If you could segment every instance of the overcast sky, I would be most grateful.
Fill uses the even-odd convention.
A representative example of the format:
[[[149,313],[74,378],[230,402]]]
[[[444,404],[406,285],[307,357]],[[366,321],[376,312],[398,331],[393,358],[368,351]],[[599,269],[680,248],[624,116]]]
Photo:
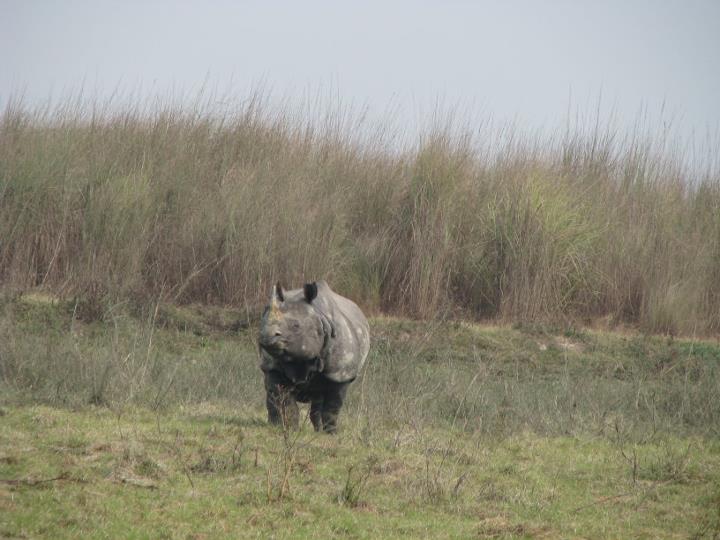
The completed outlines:
[[[601,93],[603,114],[614,108],[621,124],[631,123],[643,105],[657,118],[665,102],[665,119],[672,119],[684,134],[716,132],[720,123],[720,0],[653,1],[649,0],[563,1],[409,1],[319,2],[310,0],[290,2],[256,1],[74,1],[0,0],[0,102],[21,90],[31,103],[80,87],[103,97],[118,87],[150,94],[196,90],[204,81],[239,94],[260,83],[285,97],[331,89],[346,103],[369,106],[376,117],[392,105],[403,120],[418,116],[418,110],[429,110],[438,97],[447,105],[456,103],[526,127],[556,127],[565,121],[569,103],[583,114],[594,110]]]

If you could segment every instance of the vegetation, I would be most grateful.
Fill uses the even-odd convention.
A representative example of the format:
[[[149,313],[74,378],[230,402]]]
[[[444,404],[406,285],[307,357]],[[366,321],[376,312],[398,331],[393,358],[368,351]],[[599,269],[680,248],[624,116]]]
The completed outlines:
[[[367,126],[346,111],[310,115],[274,107],[259,94],[221,111],[210,101],[186,108],[162,104],[65,102],[59,106],[32,109],[10,99],[0,119],[0,537],[269,538],[720,537],[720,245],[720,168],[692,166],[664,136],[654,139],[599,126],[571,128],[560,137],[525,137],[506,129],[464,130],[442,118],[411,144],[394,136],[391,128]],[[352,387],[337,437],[314,434],[307,421],[297,432],[267,426],[256,345],[258,313],[275,279],[291,285],[322,276],[371,314],[372,347],[366,368]]]
[[[4,298],[0,320],[0,533],[7,537],[317,538],[678,537],[715,538],[720,532],[720,346],[715,342],[605,333],[544,325],[479,326],[455,322],[426,323],[383,317],[371,319],[374,340],[367,368],[352,388],[337,437],[314,434],[307,417],[301,430],[288,432],[267,425],[255,341],[256,327],[243,323],[243,312],[196,305],[181,307],[159,304],[136,314],[120,307],[89,323],[80,318],[80,304],[35,294]]]
[[[716,334],[720,329],[720,171],[688,167],[682,152],[663,136],[648,139],[641,131],[625,136],[610,127],[578,125],[559,137],[533,138],[505,129],[465,130],[442,117],[411,144],[393,135],[392,127],[367,126],[347,111],[315,115],[270,106],[260,94],[220,111],[211,98],[186,109],[160,103],[101,104],[70,100],[57,106],[32,109],[10,99],[0,120],[0,279],[7,290],[43,289],[65,298],[83,298],[97,315],[124,301],[147,306],[158,301],[185,304],[194,302],[237,307],[251,314],[265,298],[274,279],[293,285],[322,276],[369,311],[423,318],[454,316],[470,319],[535,322],[588,321],[638,325],[646,332],[692,335]]]

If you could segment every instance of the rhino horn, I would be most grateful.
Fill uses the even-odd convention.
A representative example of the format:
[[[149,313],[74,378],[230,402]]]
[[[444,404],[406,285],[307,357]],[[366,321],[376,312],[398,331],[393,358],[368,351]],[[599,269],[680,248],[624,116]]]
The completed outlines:
[[[271,306],[275,308],[280,306],[278,304],[284,301],[284,295],[282,286],[279,280],[275,286],[274,284],[271,299]]]

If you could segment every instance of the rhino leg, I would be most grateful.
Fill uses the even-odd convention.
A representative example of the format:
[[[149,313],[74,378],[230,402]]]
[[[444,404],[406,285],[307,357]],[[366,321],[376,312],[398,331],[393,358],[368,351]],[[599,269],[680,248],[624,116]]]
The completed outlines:
[[[334,434],[337,430],[337,419],[344,400],[346,395],[349,383],[337,383],[328,381],[324,394],[324,399],[322,405],[322,424],[323,430],[327,433]]]
[[[268,412],[268,420],[270,424],[281,425],[285,428],[297,428],[299,423],[299,412],[297,404],[290,387],[282,375],[273,371],[267,371],[265,375],[266,399],[266,405]]]
[[[322,412],[323,405],[324,401],[322,397],[318,398],[314,398],[311,402],[310,413],[310,419],[315,431],[321,431],[323,427]]]

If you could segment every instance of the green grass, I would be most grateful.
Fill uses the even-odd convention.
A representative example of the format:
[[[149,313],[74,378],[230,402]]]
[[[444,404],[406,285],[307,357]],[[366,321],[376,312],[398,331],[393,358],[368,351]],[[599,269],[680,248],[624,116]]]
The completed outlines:
[[[244,320],[242,312],[201,306],[183,307],[164,305],[141,313],[119,307],[100,321],[82,322],[78,305],[38,294],[3,300],[0,327],[0,536],[26,538],[404,538],[555,538],[714,538],[720,533],[720,345],[710,341],[693,341],[538,325],[488,326],[444,322],[426,323],[384,317],[371,319],[373,345],[366,370],[351,389],[337,437],[314,434],[306,420],[301,430],[287,433],[266,424],[253,321]]]
[[[8,537],[169,537],[348,537],[355,538],[432,537],[445,538],[509,536],[588,537],[688,537],[711,517],[711,498],[717,498],[720,479],[720,448],[717,442],[696,438],[661,437],[656,441],[631,445],[639,460],[637,479],[615,444],[599,436],[544,437],[528,432],[499,438],[449,430],[376,430],[370,438],[351,428],[336,437],[317,436],[306,426],[295,438],[286,492],[280,497],[280,486],[285,471],[283,434],[266,426],[258,407],[207,403],[158,414],[142,408],[119,411],[91,408],[71,410],[39,406],[14,406],[5,410],[0,435],[0,477],[1,533]],[[351,485],[367,474],[352,503],[344,496],[349,475]]]

